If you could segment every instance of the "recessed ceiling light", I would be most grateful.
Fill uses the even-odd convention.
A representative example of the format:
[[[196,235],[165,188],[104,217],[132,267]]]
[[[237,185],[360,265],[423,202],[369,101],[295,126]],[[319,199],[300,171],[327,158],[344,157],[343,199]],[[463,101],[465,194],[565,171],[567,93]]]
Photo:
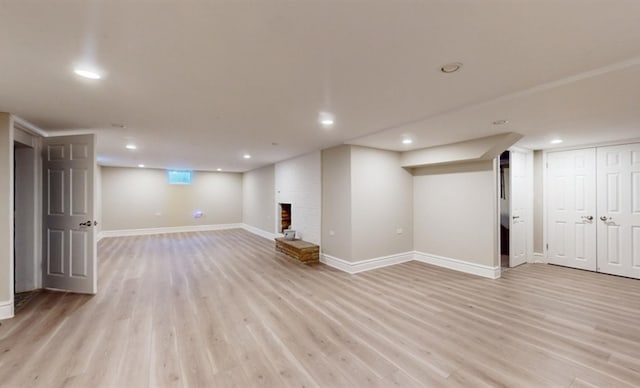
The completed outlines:
[[[404,139],[403,138],[402,143],[407,145],[409,144],[412,144],[413,142],[413,140],[411,139]]]
[[[554,139],[549,142],[552,144],[559,144],[563,142],[563,140],[561,139]]]
[[[126,149],[133,150],[137,149],[137,146],[134,144],[127,144],[125,147]]]
[[[251,157],[251,155],[250,154],[247,154],[243,155],[243,158],[246,159],[250,159]]]
[[[330,126],[334,124],[334,120],[332,119],[323,119],[321,122],[321,124],[326,126]]]
[[[217,168],[216,171],[222,171],[222,169],[221,168]]]
[[[493,125],[504,125],[509,123],[509,121],[508,120],[500,119],[502,120],[497,120],[493,122]]]
[[[335,121],[335,117],[333,114],[326,112],[321,112],[319,116],[319,121],[323,127],[328,128],[334,125]]]
[[[440,70],[444,73],[453,73],[459,70],[463,65],[462,63],[458,62],[452,62],[454,63],[449,63],[442,66]]]
[[[88,70],[79,68],[75,68],[77,69],[74,69],[74,73],[80,76],[85,78],[97,80],[97,79],[101,79],[101,75],[95,72]]]
[[[143,164],[138,164],[139,169],[140,168],[144,168],[146,166]]]

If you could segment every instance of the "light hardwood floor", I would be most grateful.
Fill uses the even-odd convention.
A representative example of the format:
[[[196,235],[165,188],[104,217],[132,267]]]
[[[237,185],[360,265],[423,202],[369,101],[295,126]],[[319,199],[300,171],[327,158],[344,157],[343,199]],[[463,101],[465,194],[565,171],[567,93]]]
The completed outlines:
[[[99,245],[99,295],[91,296],[45,292],[36,296],[14,319],[0,322],[0,385],[4,387],[282,387],[500,386],[517,387],[619,387],[640,386],[640,281],[545,265],[526,265],[507,271],[500,280],[484,279],[413,262],[351,276],[322,265],[308,267],[274,252],[273,243],[242,230],[103,239]]]

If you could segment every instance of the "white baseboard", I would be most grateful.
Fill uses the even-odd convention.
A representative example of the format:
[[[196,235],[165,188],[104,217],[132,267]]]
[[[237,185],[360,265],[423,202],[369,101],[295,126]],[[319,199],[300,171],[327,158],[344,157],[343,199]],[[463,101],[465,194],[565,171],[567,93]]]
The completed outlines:
[[[97,238],[98,242],[101,238],[150,235],[172,233],[183,233],[190,232],[209,231],[241,228],[260,236],[272,240],[278,237],[282,237],[282,235],[268,232],[247,224],[241,223],[235,223],[233,224],[194,225],[188,226],[173,227],[151,228],[112,230],[107,230],[99,232]]]
[[[398,254],[352,262],[325,254],[320,254],[320,262],[335,268],[351,274],[370,270],[406,262],[413,260],[413,252],[406,252]]]
[[[445,257],[416,251],[414,260],[421,262],[458,271],[492,279],[499,279],[501,272],[500,266],[493,267]]]
[[[173,227],[152,228],[119,230],[101,231],[98,235],[98,240],[108,237],[116,237],[135,236],[148,235],[172,233],[180,233],[191,232],[208,231],[230,229],[244,228],[244,224],[238,223],[233,224],[224,224],[202,225],[196,225]]]
[[[270,240],[273,240],[278,237],[283,237],[283,235],[282,234],[278,234],[265,231],[256,227],[246,224],[242,223],[240,227],[252,233]]]
[[[414,260],[454,270],[489,278],[496,279],[500,277],[500,266],[493,267],[415,251],[386,256],[352,262],[322,253],[320,257],[320,262],[348,273],[352,274],[402,263]],[[241,228],[264,238],[272,240],[283,235],[265,231],[250,225],[242,223],[234,224],[200,225],[174,227],[138,229],[104,231],[99,233],[98,240],[107,237],[118,237],[148,235],[170,233],[177,233],[220,230]],[[0,305],[0,320],[2,317],[2,305]],[[13,315],[13,303],[9,314]],[[539,255],[534,252],[534,256]]]
[[[435,255],[415,251],[353,262],[352,262],[329,255],[324,253],[320,255],[320,262],[348,273],[352,274],[384,267],[411,261],[417,261],[445,268],[475,275],[488,278],[495,279],[500,278],[500,266],[493,267]]]
[[[0,320],[11,318],[14,316],[14,305],[13,301],[3,302],[5,301],[1,302],[0,303]]]
[[[543,253],[534,252],[533,254],[533,258],[532,262],[535,263],[547,263],[546,255]]]

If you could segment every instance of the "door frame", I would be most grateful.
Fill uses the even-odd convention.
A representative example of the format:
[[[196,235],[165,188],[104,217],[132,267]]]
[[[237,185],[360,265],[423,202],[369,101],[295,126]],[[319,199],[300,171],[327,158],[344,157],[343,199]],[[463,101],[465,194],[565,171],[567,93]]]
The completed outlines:
[[[21,143],[29,147],[33,150],[33,156],[31,161],[33,165],[32,175],[31,176],[34,193],[33,203],[30,203],[34,210],[33,214],[33,218],[31,221],[32,231],[31,237],[33,257],[29,258],[33,261],[33,273],[30,275],[34,289],[38,289],[42,288],[42,258],[41,251],[42,209],[42,172],[41,149],[41,137],[19,125],[14,125],[14,142]],[[14,184],[13,190],[15,194],[16,187]],[[15,267],[12,272],[15,274]]]
[[[2,205],[8,207],[10,216],[7,220],[9,234],[6,254],[9,258],[8,273],[5,279],[8,283],[8,290],[9,300],[0,302],[0,319],[13,318],[15,311],[15,285],[14,246],[14,216],[13,218],[15,187],[14,180],[15,170],[14,151],[16,136],[20,141],[24,141],[24,134],[31,136],[35,144],[34,161],[35,169],[34,186],[36,190],[34,208],[34,234],[33,245],[34,253],[37,257],[34,270],[35,287],[41,287],[41,219],[42,213],[40,204],[42,200],[41,179],[41,161],[40,148],[41,138],[46,136],[45,132],[14,115],[8,114],[8,128],[7,138],[2,140],[8,142],[9,158],[5,159],[9,164],[1,167],[8,169],[9,180],[8,185],[10,193],[8,203]]]
[[[553,152],[557,152],[577,150],[588,148],[593,148],[629,144],[638,143],[640,142],[640,138],[633,138],[631,139],[597,143],[592,143],[576,146],[562,147],[542,150],[543,185],[542,190],[542,205],[543,247],[542,257],[538,256],[538,262],[548,263],[548,224],[547,226],[548,216],[549,191],[548,162],[547,154]]]

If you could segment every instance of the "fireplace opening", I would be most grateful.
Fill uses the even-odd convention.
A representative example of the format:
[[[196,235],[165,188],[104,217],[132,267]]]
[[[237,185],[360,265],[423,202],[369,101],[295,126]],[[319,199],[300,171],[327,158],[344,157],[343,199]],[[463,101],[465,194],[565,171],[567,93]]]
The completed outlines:
[[[291,225],[291,204],[285,203],[281,203],[279,204],[280,208],[280,228],[279,233],[283,233],[285,229],[289,229]]]

